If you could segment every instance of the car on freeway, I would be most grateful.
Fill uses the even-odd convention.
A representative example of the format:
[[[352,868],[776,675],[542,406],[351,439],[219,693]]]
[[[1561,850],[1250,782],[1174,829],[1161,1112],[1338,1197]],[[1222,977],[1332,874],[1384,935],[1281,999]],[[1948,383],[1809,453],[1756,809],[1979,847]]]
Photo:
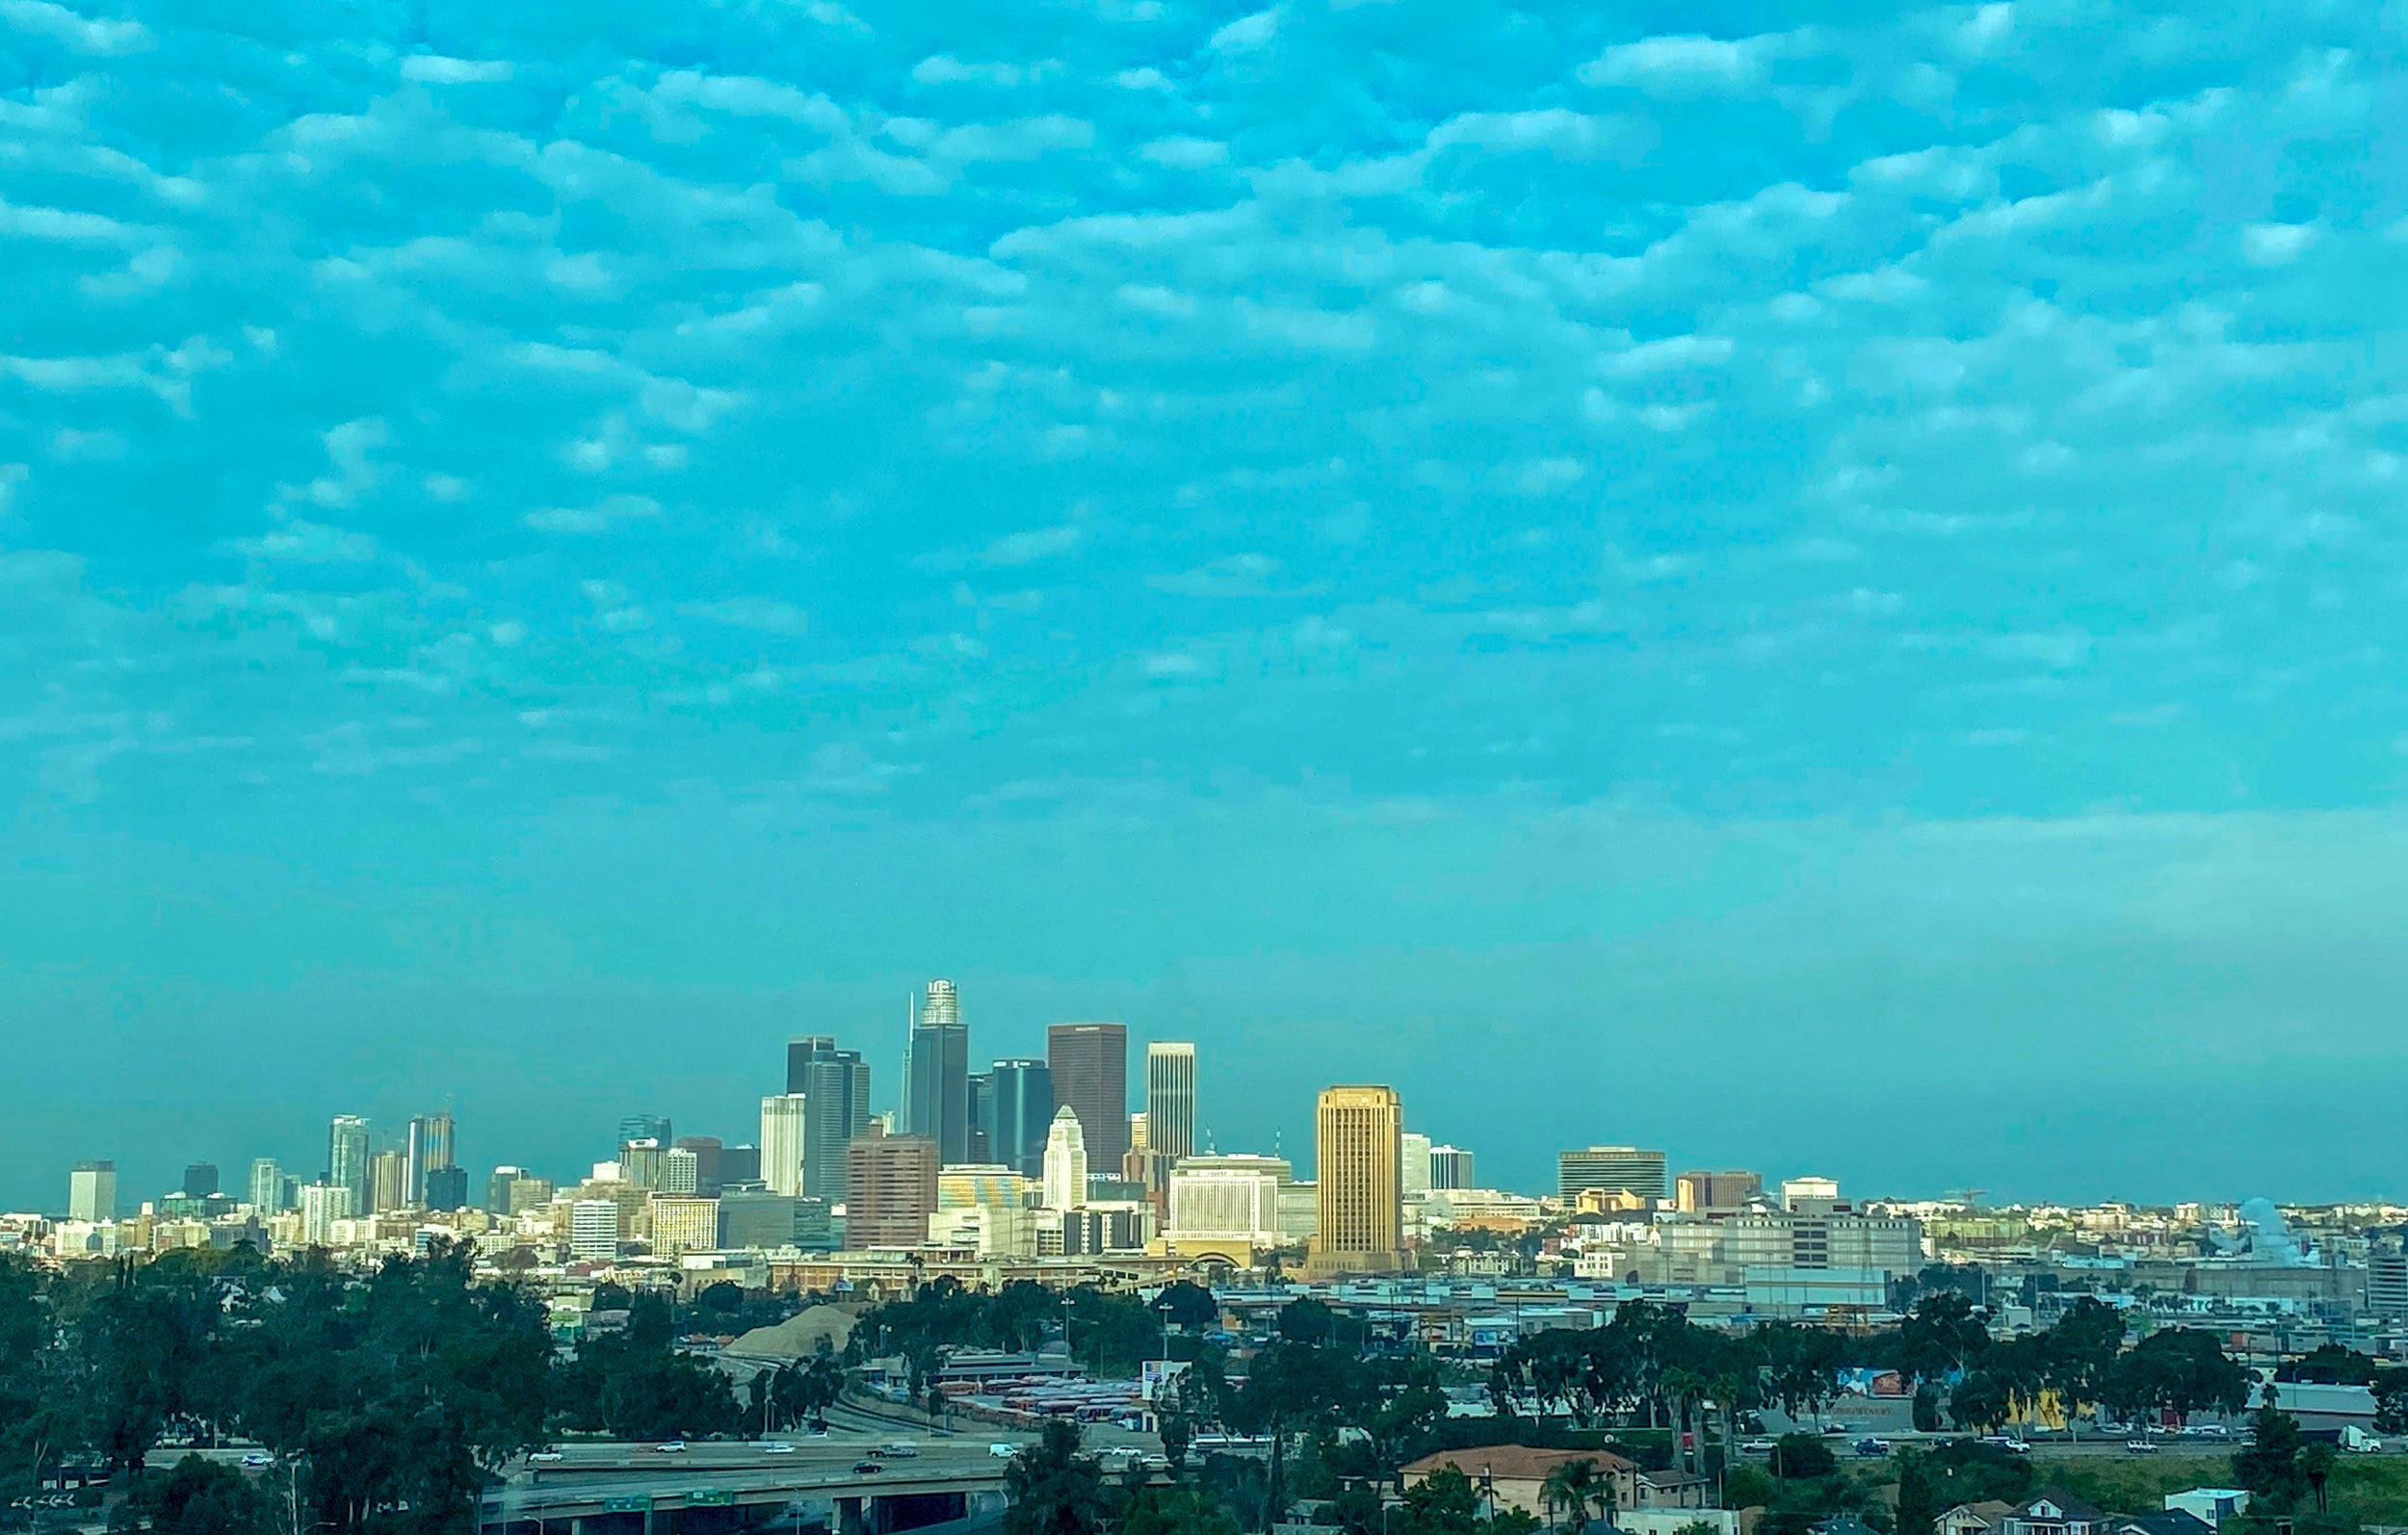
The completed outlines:
[[[772,1454],[792,1454],[797,1452],[797,1447],[791,1443],[783,1441],[763,1441],[757,1443],[755,1447],[762,1453]]]
[[[2155,1454],[2159,1452],[2159,1446],[2154,1441],[2144,1438],[2127,1440],[2125,1446],[2127,1452],[2133,1454]]]
[[[1757,1454],[1769,1454],[1777,1448],[1777,1442],[1769,1438],[1753,1438],[1741,1443],[1740,1448],[1742,1453]]]
[[[915,1458],[918,1453],[918,1446],[910,1442],[892,1442],[871,1453],[892,1459]]]
[[[882,1473],[884,1467],[877,1460],[865,1460],[855,1464],[851,1469],[854,1474],[867,1475]]]
[[[1823,1425],[1820,1431],[1824,1437],[1845,1437],[1853,1432],[1856,1425],[1836,1421]]]
[[[2028,1442],[2015,1436],[1997,1434],[1984,1436],[1977,1442],[1982,1445],[2017,1454],[2028,1453],[2030,1447]]]
[[[560,1464],[564,1458],[561,1451],[548,1449],[531,1453],[528,1457],[530,1464]]]
[[[1854,1454],[1862,1458],[1878,1458],[1890,1454],[1891,1446],[1886,1441],[1870,1437],[1856,1441],[1853,1446]]]
[[[272,1455],[259,1452],[245,1453],[241,1458],[242,1468],[249,1470],[264,1470],[273,1468],[275,1463]]]
[[[1008,1443],[997,1442],[988,1445],[988,1452],[991,1457],[1007,1460],[1016,1458],[1019,1452],[1019,1446]]]
[[[1140,1464],[1143,1470],[1152,1473],[1167,1472],[1170,1469],[1170,1462],[1166,1455],[1156,1453],[1148,1453],[1141,1457]]]
[[[687,1444],[682,1440],[672,1440],[659,1444],[654,1446],[656,1453],[678,1454],[687,1453]]]

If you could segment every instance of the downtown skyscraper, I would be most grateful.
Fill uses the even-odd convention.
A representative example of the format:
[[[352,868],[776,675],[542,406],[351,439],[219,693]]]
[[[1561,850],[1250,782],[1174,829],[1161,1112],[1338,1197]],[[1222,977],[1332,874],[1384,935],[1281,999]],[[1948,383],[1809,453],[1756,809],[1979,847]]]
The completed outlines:
[[[369,1121],[358,1115],[338,1115],[330,1122],[325,1184],[348,1192],[351,1212],[364,1212],[370,1209],[370,1179],[371,1134]]]
[[[1182,1042],[1156,1042],[1148,1044],[1145,1060],[1146,1108],[1149,1150],[1173,1161],[1195,1155],[1197,1090],[1197,1060],[1195,1045]]]
[[[786,1092],[805,1099],[800,1193],[836,1202],[844,1198],[846,1146],[862,1132],[869,1117],[870,1069],[857,1051],[839,1050],[833,1036],[812,1035],[793,1037],[787,1046]]]
[[[1117,1172],[1130,1146],[1127,1094],[1127,1028],[1115,1022],[1052,1024],[1048,1030],[1048,1058],[1056,1104],[1073,1109],[1084,1132],[1086,1154],[1091,1166]]]
[[[988,1074],[993,1107],[988,1158],[1033,1179],[1041,1176],[1047,1137],[1057,1106],[1051,1069],[1045,1060],[1010,1057],[994,1061]]]
[[[902,1127],[905,1133],[936,1142],[943,1163],[960,1163],[969,1159],[969,1036],[954,983],[946,978],[929,981],[925,1003],[911,1022],[906,1046]]]

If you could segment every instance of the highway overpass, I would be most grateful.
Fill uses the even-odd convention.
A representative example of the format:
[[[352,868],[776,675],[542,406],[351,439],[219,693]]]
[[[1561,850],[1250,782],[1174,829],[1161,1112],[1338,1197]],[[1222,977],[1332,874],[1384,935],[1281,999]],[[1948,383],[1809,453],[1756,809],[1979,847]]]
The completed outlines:
[[[880,1461],[877,1473],[854,1470],[864,1457],[863,1442],[817,1443],[803,1439],[792,1454],[772,1454],[745,1444],[697,1444],[683,1454],[664,1454],[647,1445],[575,1446],[559,1463],[521,1464],[483,1496],[479,1523],[484,1535],[744,1535],[756,1531],[826,1531],[828,1535],[901,1535],[904,1531],[966,1535],[1001,1522],[1007,1462],[988,1453],[986,1444],[930,1443],[912,1458]]]

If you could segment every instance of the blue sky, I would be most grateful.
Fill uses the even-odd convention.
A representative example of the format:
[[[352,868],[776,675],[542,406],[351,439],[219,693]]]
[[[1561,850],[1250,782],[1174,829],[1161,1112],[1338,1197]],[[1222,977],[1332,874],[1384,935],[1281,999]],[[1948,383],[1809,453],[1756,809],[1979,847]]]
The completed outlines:
[[[630,1109],[742,1139],[787,1031],[835,1030],[893,1070],[905,994],[929,974],[959,980],[977,1049],[1030,1051],[1049,1020],[1105,1015],[1203,1046],[1205,1118],[1223,1147],[1300,1142],[1321,1082],[1394,1080],[1420,1129],[1477,1149],[1495,1182],[1544,1184],[1557,1146],[1635,1138],[1690,1162],[1835,1173],[1852,1188],[2173,1198],[2402,1193],[2404,833],[2408,196],[2397,15],[2382,8],[2284,3],[2240,13],[2100,3],[1794,7],[1086,4],[65,5],[0,0],[0,1008],[24,1154],[0,1161],[0,1204],[57,1205],[69,1158],[115,1155],[145,1194],[196,1156],[319,1166],[326,1117],[455,1104],[467,1160],[581,1164]]]

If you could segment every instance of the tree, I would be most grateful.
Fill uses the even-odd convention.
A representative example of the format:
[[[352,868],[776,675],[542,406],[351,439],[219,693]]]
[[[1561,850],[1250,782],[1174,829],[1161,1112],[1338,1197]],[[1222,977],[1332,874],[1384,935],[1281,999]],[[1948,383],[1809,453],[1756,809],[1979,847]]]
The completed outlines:
[[[1603,1513],[1610,1521],[1613,1508],[1613,1490],[1610,1480],[1601,1475],[1596,1462],[1584,1458],[1561,1463],[1549,1472],[1542,1485],[1542,1497],[1553,1514],[1558,1516],[1573,1535],[1584,1535],[1589,1524],[1592,1511]]]
[[[1457,1467],[1444,1465],[1403,1494],[1400,1535],[1473,1535],[1477,1525],[1479,1497],[1468,1477]]]
[[[1183,1278],[1166,1287],[1155,1300],[1154,1307],[1168,1326],[1188,1330],[1212,1327],[1219,1319],[1219,1309],[1212,1291]]]
[[[1191,1489],[1162,1489],[1146,1487],[1133,1491],[1118,1519],[1118,1535],[1239,1535],[1239,1525],[1228,1510],[1210,1496]]]
[[[1900,1326],[1898,1351],[1900,1369],[1919,1381],[1940,1381],[1963,1373],[1991,1343],[1987,1314],[1976,1309],[1966,1295],[1953,1288],[1934,1290],[1918,1299]]]
[[[1334,1332],[1334,1314],[1326,1304],[1310,1295],[1290,1302],[1277,1313],[1276,1325],[1280,1339],[1289,1342],[1321,1346],[1329,1343]]]
[[[2122,1313],[2091,1296],[2080,1297],[2046,1334],[2041,1346],[2041,1372],[2047,1386],[2055,1392],[2069,1425],[2073,1425],[2081,1408],[2101,1401],[2121,1350],[2127,1325]]]
[[[1819,1435],[1790,1432],[1777,1440],[1768,1464],[1774,1475],[1784,1480],[1809,1479],[1829,1475],[1836,1470],[1836,1457]]]
[[[2251,1443],[2233,1457],[2236,1481],[2262,1502],[2286,1507],[2296,1499],[2301,1482],[2300,1462],[2303,1439],[2296,1419],[2277,1407],[2274,1387],[2266,1387],[2262,1405],[2253,1420]]]
[[[1225,1412],[1231,1423],[1243,1432],[1268,1436],[1271,1441],[1268,1483],[1269,1518],[1275,1522],[1285,1512],[1287,1493],[1285,1480],[1287,1441],[1294,1434],[1327,1423],[1343,1407],[1365,1404],[1366,1376],[1356,1361],[1337,1351],[1292,1340],[1269,1343],[1253,1358],[1243,1384]]]
[[[2316,1512],[2322,1514],[2328,1512],[2326,1490],[2328,1481],[2338,1460],[2338,1451],[2332,1444],[2317,1442],[2304,1445],[2297,1456],[2296,1469],[2299,1475],[2307,1484],[2313,1496]]]
[[[232,1467],[188,1454],[164,1476],[141,1485],[132,1500],[156,1535],[266,1535],[275,1528],[274,1511],[258,1487]]]
[[[2199,1410],[2238,1412],[2248,1406],[2249,1388],[2247,1372],[2225,1354],[2216,1337],[2197,1330],[2174,1328],[2154,1333],[2121,1355],[2107,1370],[2100,1400],[2122,1416],[2161,1413],[2181,1421]]]
[[[1072,1422],[1057,1419],[1048,1421],[1038,1442],[1016,1454],[1005,1475],[1009,1503],[1005,1519],[1008,1535],[1097,1535],[1108,1513],[1100,1470],[1093,1459],[1083,1454],[1081,1431]]]

